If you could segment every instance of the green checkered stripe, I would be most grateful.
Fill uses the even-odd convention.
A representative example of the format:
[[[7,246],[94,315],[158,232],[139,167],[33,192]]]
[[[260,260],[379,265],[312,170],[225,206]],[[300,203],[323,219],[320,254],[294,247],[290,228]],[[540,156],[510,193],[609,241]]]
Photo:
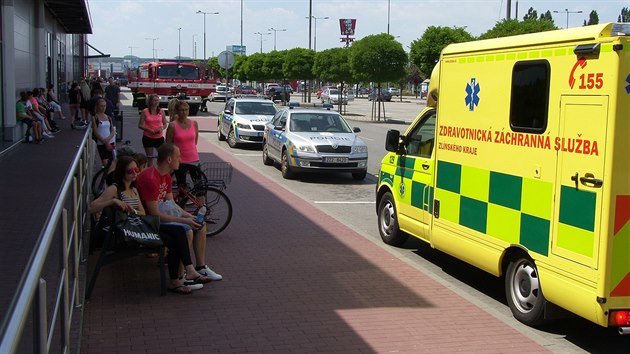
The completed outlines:
[[[511,244],[519,244],[534,252],[547,256],[549,251],[550,223],[552,212],[553,185],[549,182],[526,178],[442,161],[438,161],[435,197],[440,201],[440,218],[450,221]]]
[[[428,192],[429,194],[425,205],[423,202],[423,194],[427,184],[414,180],[414,175],[420,172],[415,172],[417,169],[415,165],[416,163],[416,158],[405,156],[400,156],[394,174],[381,170],[379,177],[379,184],[384,183],[389,185],[392,189],[400,187],[394,184],[395,175],[404,179],[411,180],[411,198],[408,202],[413,206],[431,213],[433,212],[433,204],[434,190],[433,186],[428,185]],[[408,189],[405,194],[409,193]]]

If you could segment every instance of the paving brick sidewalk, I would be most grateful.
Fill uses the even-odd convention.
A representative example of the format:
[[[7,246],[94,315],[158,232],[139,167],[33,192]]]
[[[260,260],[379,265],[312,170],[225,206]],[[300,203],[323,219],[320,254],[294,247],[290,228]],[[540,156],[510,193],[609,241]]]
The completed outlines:
[[[284,353],[337,352],[349,353],[398,352],[421,353],[452,352],[483,353],[526,353],[548,352],[543,347],[400,260],[321,211],[211,144],[216,134],[203,134],[199,144],[203,161],[230,161],[235,168],[232,183],[226,190],[234,205],[234,216],[230,225],[222,234],[208,239],[207,255],[210,266],[224,276],[224,280],[212,283],[190,296],[170,294],[164,298],[158,295],[159,278],[155,259],[137,257],[105,267],[100,275],[90,302],[86,304],[82,352],[87,353],[240,353],[248,352]],[[213,117],[199,118],[206,130],[211,130]]]

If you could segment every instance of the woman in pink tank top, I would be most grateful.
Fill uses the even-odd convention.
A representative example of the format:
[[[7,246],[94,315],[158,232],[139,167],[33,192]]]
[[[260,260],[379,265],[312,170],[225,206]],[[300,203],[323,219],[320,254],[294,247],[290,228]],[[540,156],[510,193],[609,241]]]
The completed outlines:
[[[164,130],[166,130],[168,126],[168,121],[163,111],[159,106],[159,96],[152,94],[147,97],[147,107],[142,112],[139,121],[138,126],[143,132],[142,142],[148,159],[148,166],[152,166],[154,157],[157,155],[156,151],[164,142]]]
[[[188,118],[189,106],[185,101],[178,100],[175,106],[175,111],[177,119],[171,122],[168,127],[166,134],[166,142],[175,144],[180,150],[180,167],[175,173],[176,181],[185,181],[186,172],[189,172],[193,181],[197,181],[200,177],[197,168],[190,168],[190,165],[199,166],[199,156],[197,148],[198,134],[198,123]]]

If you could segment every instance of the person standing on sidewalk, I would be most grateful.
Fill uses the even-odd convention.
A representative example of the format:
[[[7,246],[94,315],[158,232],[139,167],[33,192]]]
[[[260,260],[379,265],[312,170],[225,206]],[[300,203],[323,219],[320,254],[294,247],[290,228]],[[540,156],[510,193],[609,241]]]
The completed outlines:
[[[115,108],[115,110],[119,110],[123,107],[121,107],[120,96],[120,88],[113,78],[109,78],[109,83],[105,88],[105,97],[110,100],[113,104]]]
[[[147,107],[142,111],[137,127],[143,131],[142,143],[148,158],[148,166],[153,166],[153,160],[156,154],[156,149],[160,147],[164,142],[164,130],[166,130],[168,126],[168,121],[163,111],[159,106],[159,96],[152,94],[147,97]]]
[[[105,113],[107,104],[104,98],[97,98],[95,106],[95,113],[92,122],[92,126],[93,134],[96,140],[98,152],[104,167],[108,164],[109,160],[113,159],[113,151],[115,150],[116,136],[116,131],[112,122],[112,118]]]

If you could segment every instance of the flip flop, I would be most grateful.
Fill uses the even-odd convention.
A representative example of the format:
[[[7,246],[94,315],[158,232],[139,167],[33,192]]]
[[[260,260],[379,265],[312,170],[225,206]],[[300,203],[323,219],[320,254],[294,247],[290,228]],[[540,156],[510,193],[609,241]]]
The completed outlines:
[[[192,290],[188,287],[183,285],[180,285],[174,288],[167,288],[168,293],[169,292],[176,293],[182,295],[187,295],[192,294]]]
[[[206,276],[205,276],[200,275],[195,278],[191,279],[184,279],[185,282],[191,282],[197,284],[203,284],[208,283],[212,281],[212,279]]]

